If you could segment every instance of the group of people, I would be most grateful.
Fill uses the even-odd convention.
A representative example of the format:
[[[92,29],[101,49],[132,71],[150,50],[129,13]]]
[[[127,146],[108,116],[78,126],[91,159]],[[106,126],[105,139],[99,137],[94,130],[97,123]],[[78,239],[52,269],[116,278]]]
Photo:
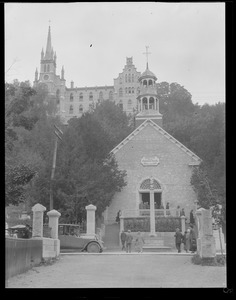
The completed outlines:
[[[181,245],[183,242],[184,246],[184,250],[188,253],[190,250],[193,254],[197,249],[196,242],[196,235],[192,225],[190,225],[190,226],[184,233],[184,234],[181,233],[179,228],[176,229],[176,232],[174,236],[175,237],[175,241],[176,247],[179,254],[181,251]]]
[[[122,230],[121,236],[122,250],[126,250],[127,253],[131,253],[132,243],[134,238],[132,234],[131,235],[131,230],[127,230],[129,231],[126,233],[123,231]],[[141,235],[140,231],[139,230],[135,239],[135,247],[138,253],[142,253],[143,249],[144,242],[144,238]]]

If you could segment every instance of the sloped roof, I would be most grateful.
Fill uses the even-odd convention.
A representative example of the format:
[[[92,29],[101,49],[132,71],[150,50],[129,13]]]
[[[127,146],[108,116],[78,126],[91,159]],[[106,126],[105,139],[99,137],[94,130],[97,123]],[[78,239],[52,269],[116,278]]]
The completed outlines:
[[[195,154],[185,146],[168,133],[161,127],[159,126],[154,122],[150,119],[147,119],[120,143],[110,151],[114,154],[116,153],[126,144],[131,140],[148,125],[152,126],[152,127],[168,139],[178,147],[196,161],[195,162],[190,164],[193,165],[198,165],[202,160]]]

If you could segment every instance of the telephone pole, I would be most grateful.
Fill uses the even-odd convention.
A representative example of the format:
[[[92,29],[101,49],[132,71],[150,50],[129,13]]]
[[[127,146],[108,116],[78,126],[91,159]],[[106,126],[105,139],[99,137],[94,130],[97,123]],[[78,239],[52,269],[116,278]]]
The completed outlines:
[[[50,184],[50,210],[53,210],[53,182],[55,171],[56,163],[57,149],[58,143],[58,139],[62,140],[62,137],[63,133],[55,124],[54,126],[55,128],[54,133],[56,136],[54,149],[53,160],[52,170]]]

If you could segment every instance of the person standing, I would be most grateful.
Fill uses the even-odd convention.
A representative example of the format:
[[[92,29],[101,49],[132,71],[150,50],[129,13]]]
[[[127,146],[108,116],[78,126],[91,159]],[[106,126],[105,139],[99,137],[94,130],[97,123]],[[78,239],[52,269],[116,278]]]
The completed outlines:
[[[182,210],[180,212],[180,216],[185,216],[185,212],[183,207]]]
[[[180,206],[178,204],[176,211],[176,217],[180,217]]]
[[[190,246],[190,229],[187,229],[187,232],[186,230],[183,238],[184,248],[184,249],[186,252],[187,253],[189,252]]]
[[[197,247],[196,246],[196,237],[195,232],[192,225],[190,225],[189,241],[190,243],[190,250],[193,254],[195,252]]]
[[[125,250],[126,234],[124,231],[124,229],[121,234],[121,240],[122,246],[122,250]]]
[[[131,253],[131,249],[133,237],[130,230],[128,230],[128,232],[126,236],[126,251],[127,253]]]
[[[170,206],[169,208],[169,202],[167,202],[166,207],[166,215],[170,215],[170,209],[169,211]]]
[[[174,234],[176,247],[178,251],[179,254],[181,251],[181,246],[182,238],[183,238],[182,234],[179,229],[178,227],[176,230],[175,236]]]
[[[145,243],[143,237],[141,235],[140,231],[138,231],[137,236],[135,242],[136,242],[136,246],[138,253],[143,252],[143,244]]]
[[[195,223],[193,212],[193,210],[191,210],[190,213],[190,224],[194,225]]]
[[[119,223],[120,222],[121,210],[119,210],[116,217],[116,222]]]

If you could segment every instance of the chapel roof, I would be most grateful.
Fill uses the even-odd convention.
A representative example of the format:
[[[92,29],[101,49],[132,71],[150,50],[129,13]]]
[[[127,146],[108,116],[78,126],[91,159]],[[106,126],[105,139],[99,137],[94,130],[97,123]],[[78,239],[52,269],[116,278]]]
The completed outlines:
[[[154,122],[150,119],[147,119],[129,135],[115,147],[111,150],[111,153],[115,154],[116,153],[126,144],[136,136],[141,131],[148,125],[150,125],[156,130],[161,133],[164,137],[168,139],[188,155],[195,161],[189,164],[190,165],[198,165],[200,164],[202,160],[194,153],[181,143],[172,136],[161,127],[159,126]]]

